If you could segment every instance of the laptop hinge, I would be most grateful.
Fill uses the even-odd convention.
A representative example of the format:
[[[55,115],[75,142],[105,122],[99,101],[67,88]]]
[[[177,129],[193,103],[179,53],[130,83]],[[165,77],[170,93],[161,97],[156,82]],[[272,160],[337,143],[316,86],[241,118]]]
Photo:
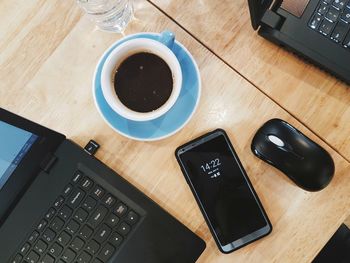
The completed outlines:
[[[281,25],[282,26],[284,19],[280,16],[274,12],[268,9],[263,16],[261,20],[261,24],[267,25],[268,26],[274,29],[280,29]]]
[[[57,157],[50,153],[49,154],[48,153],[42,162],[41,162],[40,166],[41,170],[47,173],[49,173],[51,169],[55,163],[57,159]]]

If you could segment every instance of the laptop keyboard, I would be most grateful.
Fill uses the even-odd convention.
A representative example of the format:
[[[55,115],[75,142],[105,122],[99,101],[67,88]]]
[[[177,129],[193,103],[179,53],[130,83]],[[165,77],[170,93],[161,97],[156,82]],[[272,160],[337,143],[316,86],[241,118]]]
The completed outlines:
[[[74,175],[71,181],[63,190],[61,194],[40,221],[34,227],[30,236],[28,237],[10,263],[103,263],[108,261],[115,253],[121,245],[127,239],[128,235],[140,220],[140,216],[127,204],[111,194],[107,192],[90,178],[84,175],[81,171],[77,171]]]
[[[318,5],[309,23],[309,27],[317,31],[325,36],[330,39],[338,43],[346,48],[350,48],[350,0],[321,0]]]

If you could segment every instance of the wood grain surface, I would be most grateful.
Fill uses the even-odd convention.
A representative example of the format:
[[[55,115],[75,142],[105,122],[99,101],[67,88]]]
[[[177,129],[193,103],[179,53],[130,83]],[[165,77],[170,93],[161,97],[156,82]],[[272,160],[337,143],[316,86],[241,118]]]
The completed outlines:
[[[155,142],[137,142],[121,136],[113,131],[102,119],[94,105],[91,89],[93,74],[97,62],[105,50],[123,36],[97,30],[87,18],[80,13],[73,1],[35,1],[0,3],[0,13],[8,15],[4,18],[0,16],[2,42],[0,66],[8,69],[0,71],[0,106],[64,134],[83,147],[91,137],[102,145],[97,157],[150,197],[206,241],[208,247],[197,262],[204,263],[248,262],[284,262],[310,262],[344,220],[350,210],[350,165],[300,122],[244,79],[176,24],[146,1],[138,0],[135,4],[136,17],[124,34],[143,32],[159,32],[167,28],[175,32],[177,39],[185,45],[193,55],[199,66],[202,78],[202,95],[199,107],[193,118],[185,128],[170,138]],[[273,232],[265,238],[229,255],[225,255],[219,252],[174,157],[176,147],[202,134],[219,127],[226,130],[252,182],[273,225]],[[321,192],[314,193],[306,192],[297,187],[280,172],[256,158],[250,151],[250,144],[256,130],[266,121],[276,117],[285,119],[327,149],[335,160],[336,174],[330,185]],[[13,20],[11,13],[23,18],[24,24]]]
[[[175,1],[163,0],[150,0],[228,64],[276,102],[317,134],[323,138],[349,161],[350,157],[350,88],[330,75],[307,63],[290,53],[260,37],[253,30],[251,26],[247,0],[223,0],[219,1],[207,0],[179,0]]]

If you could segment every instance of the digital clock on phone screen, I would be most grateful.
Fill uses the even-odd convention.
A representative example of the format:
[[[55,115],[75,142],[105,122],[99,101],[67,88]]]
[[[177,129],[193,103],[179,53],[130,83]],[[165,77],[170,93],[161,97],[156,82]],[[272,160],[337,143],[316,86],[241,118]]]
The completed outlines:
[[[210,161],[205,163],[201,165],[201,168],[203,172],[210,176],[210,178],[216,178],[220,176],[221,175],[220,168],[221,164],[220,158],[216,158],[211,160]]]

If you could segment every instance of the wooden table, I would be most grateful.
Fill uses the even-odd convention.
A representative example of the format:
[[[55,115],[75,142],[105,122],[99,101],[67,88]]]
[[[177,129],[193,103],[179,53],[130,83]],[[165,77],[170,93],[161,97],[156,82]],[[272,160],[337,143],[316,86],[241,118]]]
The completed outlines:
[[[145,193],[206,241],[208,247],[198,261],[219,263],[230,262],[310,262],[344,220],[350,211],[350,188],[349,163],[327,144],[327,138],[320,133],[312,133],[319,126],[312,124],[307,127],[300,121],[244,78],[154,6],[143,0],[137,0],[135,4],[136,18],[127,29],[125,35],[142,31],[159,32],[166,28],[175,31],[177,38],[191,51],[199,66],[202,78],[202,98],[198,109],[193,118],[185,128],[170,138],[155,142],[136,142],[121,136],[109,128],[102,119],[95,108],[91,92],[91,84],[95,65],[105,49],[123,36],[97,30],[71,1],[15,0],[0,2],[0,66],[0,106],[61,132],[82,146],[92,137],[103,145],[96,156]],[[226,130],[274,226],[273,232],[265,238],[229,255],[222,254],[218,251],[201,214],[176,162],[174,155],[175,148],[183,143],[219,126]],[[296,186],[277,170],[257,159],[250,151],[250,144],[256,130],[266,121],[275,117],[285,119],[328,150],[334,159],[336,166],[336,174],[330,185],[322,191],[315,193],[306,192]],[[262,42],[261,50],[275,48]],[[262,78],[257,70],[260,66],[252,70],[257,78]],[[327,85],[335,81],[331,77],[320,76],[327,79]],[[164,6],[170,1],[158,2]],[[248,72],[247,68],[242,67],[241,71]],[[321,106],[323,101],[315,101]],[[214,24],[208,19],[208,25]],[[194,17],[197,11],[193,9]]]
[[[322,138],[336,151],[349,161],[350,157],[350,87],[279,47],[258,36],[252,29],[248,7],[247,0],[222,0],[218,1],[208,0],[180,0],[174,1],[150,0],[199,40],[208,48],[262,92],[295,117],[316,134]]]

